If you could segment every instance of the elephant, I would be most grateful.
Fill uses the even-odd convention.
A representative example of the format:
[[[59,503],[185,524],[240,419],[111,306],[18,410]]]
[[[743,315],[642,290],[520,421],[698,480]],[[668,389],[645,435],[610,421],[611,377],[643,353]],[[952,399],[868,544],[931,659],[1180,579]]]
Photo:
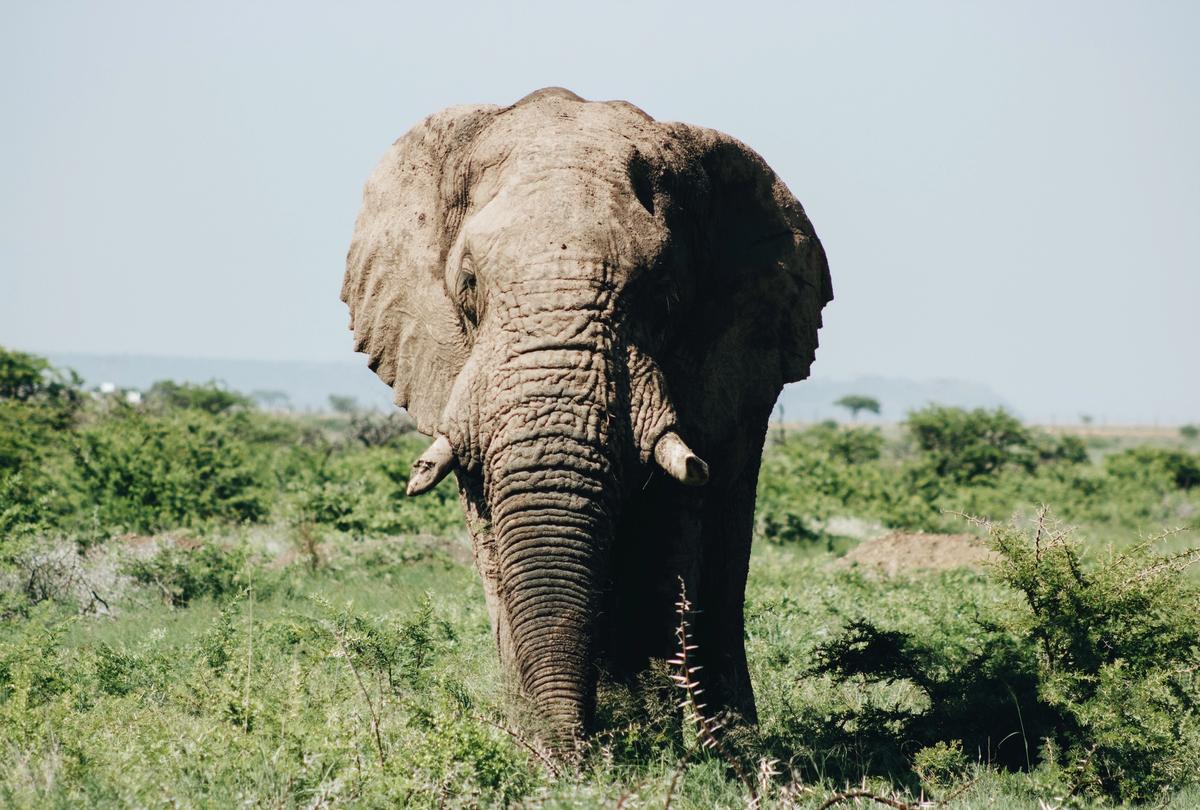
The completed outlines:
[[[682,585],[697,610],[690,624],[708,712],[758,722],[745,651],[743,614],[758,474],[771,413],[784,384],[808,377],[831,284],[826,254],[802,206],[758,154],[730,136],[700,126],[660,122],[627,101],[588,101],[563,88],[544,88],[508,106],[459,105],[428,116],[392,145],[367,181],[348,253],[341,298],[349,306],[354,345],[432,443],[413,465],[406,493],[417,496],[454,471],[502,669],[527,701],[551,750],[565,750],[585,739],[594,719],[598,672],[630,683],[653,662],[675,654],[676,605]]]

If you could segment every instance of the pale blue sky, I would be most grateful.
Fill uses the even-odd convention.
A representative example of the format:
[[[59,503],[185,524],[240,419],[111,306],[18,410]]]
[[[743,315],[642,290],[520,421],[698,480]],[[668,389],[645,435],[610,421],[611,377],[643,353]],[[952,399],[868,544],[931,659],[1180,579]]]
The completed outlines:
[[[758,149],[803,201],[830,255],[837,299],[828,310],[814,374],[828,379],[870,374],[981,380],[1035,419],[1093,413],[1114,421],[1200,422],[1200,3],[753,3],[574,3],[32,2],[5,1],[0,16],[0,343],[32,350],[332,360],[353,358],[339,288],[345,252],[365,176],[390,142],[426,114],[453,103],[513,101],[539,86],[562,84],[589,98],[626,98],[663,120],[682,120],[725,130]]]

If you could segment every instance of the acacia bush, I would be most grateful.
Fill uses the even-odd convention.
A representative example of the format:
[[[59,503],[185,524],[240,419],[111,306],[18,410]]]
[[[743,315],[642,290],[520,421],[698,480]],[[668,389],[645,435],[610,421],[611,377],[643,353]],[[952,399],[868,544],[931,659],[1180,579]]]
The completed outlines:
[[[427,443],[420,437],[406,434],[384,447],[328,446],[309,450],[292,459],[294,474],[287,483],[286,500],[282,508],[293,526],[317,526],[362,536],[368,534],[453,533],[464,529],[456,488],[452,477],[418,500],[405,495],[411,465]]]
[[[1049,435],[1026,427],[1004,411],[968,410],[936,406],[912,413],[902,426],[899,440],[887,440],[877,429],[847,428],[823,424],[788,433],[787,441],[769,445],[760,475],[756,534],[769,542],[831,542],[827,529],[832,518],[852,516],[875,520],[889,528],[922,531],[958,531],[957,513],[982,515],[1004,521],[1016,512],[1033,513],[1041,503],[1056,503],[1064,518],[1080,524],[1103,524],[1118,533],[1197,514],[1187,494],[1200,470],[1199,457],[1182,450],[1140,447],[1109,455],[1102,465],[1089,463],[1088,449],[1078,437]]]
[[[990,545],[999,557],[992,576],[1020,598],[1016,608],[975,619],[976,627],[965,647],[959,639],[932,640],[860,620],[850,622],[843,633],[818,648],[813,674],[881,682],[906,682],[926,696],[916,706],[846,711],[834,722],[843,729],[853,726],[874,737],[885,751],[887,739],[916,741],[925,746],[959,746],[987,753],[987,761],[1017,769],[1037,766],[1070,794],[1104,796],[1120,801],[1146,801],[1200,780],[1200,591],[1183,572],[1200,558],[1200,548],[1166,555],[1155,551],[1156,539],[1140,541],[1121,552],[1087,561],[1071,532],[1051,525],[1043,514],[1031,529],[988,523]],[[891,747],[891,757],[903,760],[902,748]],[[1002,746],[1016,735],[1019,745]]]
[[[1117,478],[1141,483],[1166,490],[1172,489],[1189,490],[1200,485],[1200,456],[1182,450],[1153,447],[1135,447],[1107,456],[1105,460],[1105,466],[1109,475]]]
[[[97,524],[114,529],[145,532],[203,524],[214,520],[252,521],[267,515],[267,504],[260,472],[252,462],[252,448],[235,434],[228,422],[201,410],[178,410],[161,415],[130,412],[85,426],[78,432],[75,456],[81,488]]]
[[[164,602],[172,607],[183,607],[194,599],[205,596],[220,599],[238,592],[248,585],[246,570],[248,554],[244,546],[221,544],[208,540],[195,543],[172,543],[151,556],[126,560],[122,568],[135,582],[156,588]]]
[[[977,409],[969,411],[958,408],[932,406],[910,413],[904,424],[936,475],[961,483],[973,482],[1010,467],[1032,472],[1038,460],[1031,434],[1016,418],[1002,409],[991,410]]]
[[[246,411],[254,408],[254,400],[250,397],[227,389],[216,381],[201,384],[191,383],[180,383],[170,380],[162,380],[154,383],[142,399],[148,409],[162,411],[177,409],[189,409],[200,410],[214,415],[239,411]]]

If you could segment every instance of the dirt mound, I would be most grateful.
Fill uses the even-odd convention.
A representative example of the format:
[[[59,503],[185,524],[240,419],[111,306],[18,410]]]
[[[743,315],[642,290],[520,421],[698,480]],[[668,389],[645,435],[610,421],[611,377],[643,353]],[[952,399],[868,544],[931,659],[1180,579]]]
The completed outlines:
[[[967,534],[937,534],[896,532],[885,536],[865,541],[849,551],[837,564],[842,567],[861,567],[873,569],[889,577],[913,571],[937,571],[963,567],[980,568],[983,563],[994,560],[995,556],[980,538]]]

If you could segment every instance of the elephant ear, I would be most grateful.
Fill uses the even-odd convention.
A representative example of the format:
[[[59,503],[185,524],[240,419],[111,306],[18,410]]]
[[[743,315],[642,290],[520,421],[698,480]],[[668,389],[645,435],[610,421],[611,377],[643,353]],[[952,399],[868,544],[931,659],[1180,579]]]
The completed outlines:
[[[694,272],[698,274],[693,321],[703,327],[693,334],[704,397],[723,413],[747,413],[746,408],[771,412],[783,384],[807,378],[817,348],[822,309],[833,297],[826,254],[801,204],[758,154],[737,140],[713,130],[676,124],[671,126],[696,172],[707,182],[707,213]]]
[[[393,389],[396,404],[407,409],[422,432],[433,434],[454,380],[466,360],[469,346],[457,309],[445,291],[444,262],[469,201],[469,178],[462,168],[473,141],[500,108],[492,106],[452,107],[425,119],[392,145],[368,180],[349,251],[341,298],[348,306],[356,350],[368,354],[370,368]]]

